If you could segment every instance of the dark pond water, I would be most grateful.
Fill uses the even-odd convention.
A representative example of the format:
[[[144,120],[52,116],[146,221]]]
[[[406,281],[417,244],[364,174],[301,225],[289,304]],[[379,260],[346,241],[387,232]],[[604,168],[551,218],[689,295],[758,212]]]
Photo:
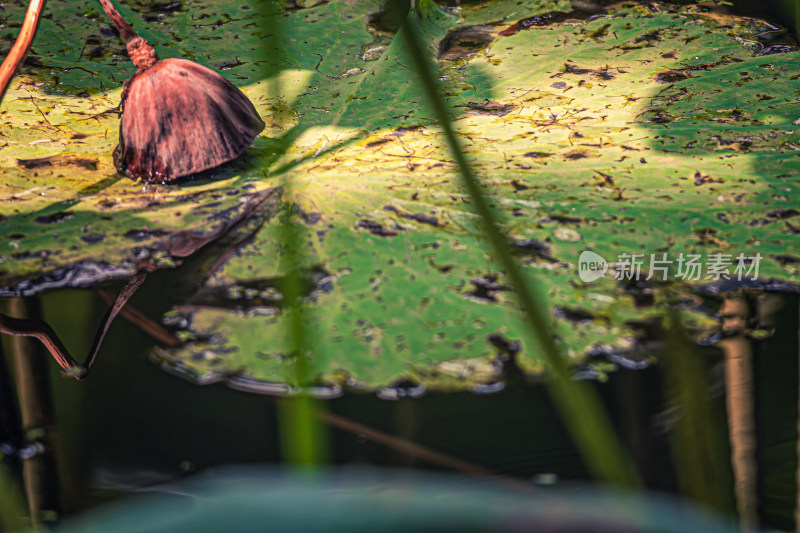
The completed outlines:
[[[709,441],[703,430],[680,424],[692,415],[691,398],[677,397],[662,364],[636,370],[621,367],[604,383],[595,384],[647,489],[677,493],[686,487],[688,452],[713,444],[707,456],[720,460],[713,482],[695,486],[714,487],[715,495],[692,493],[701,500],[732,510],[736,497],[765,526],[791,531],[797,499],[798,344],[799,298],[794,294],[746,295],[755,326],[772,333],[759,339],[734,336],[734,350],[708,347],[694,354],[702,378],[703,406],[721,438]],[[122,319],[113,324],[92,375],[83,383],[59,377],[55,363],[46,357],[56,424],[51,430],[53,474],[46,483],[56,503],[67,516],[133,491],[223,465],[277,464],[281,463],[277,399],[234,391],[222,385],[197,386],[165,372],[147,358],[156,342]],[[589,484],[588,472],[571,442],[544,385],[519,379],[495,394],[435,393],[390,402],[371,394],[352,394],[322,402],[325,410],[371,429],[419,444],[451,458],[535,485],[578,486]],[[92,291],[64,290],[47,294],[40,299],[42,313],[74,354],[85,354],[106,306]],[[328,453],[331,464],[409,467],[422,471],[448,468],[386,446],[368,432],[330,428]],[[183,269],[152,275],[131,303],[155,318],[170,306]],[[10,400],[14,393],[4,384],[0,440],[11,445],[22,440]],[[752,373],[744,377],[731,373],[738,356],[750,357]],[[680,380],[691,381],[698,376],[678,374]]]

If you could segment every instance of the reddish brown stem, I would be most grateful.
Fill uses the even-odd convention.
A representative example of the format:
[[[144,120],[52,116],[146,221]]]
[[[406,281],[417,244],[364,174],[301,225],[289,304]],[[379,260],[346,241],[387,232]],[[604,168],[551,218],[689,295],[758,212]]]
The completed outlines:
[[[123,37],[130,57],[137,69],[146,69],[154,65],[158,58],[155,50],[151,47],[147,41],[135,33],[131,26],[125,21],[121,15],[114,7],[109,0],[99,0],[100,3],[107,15],[112,21]]]
[[[516,489],[536,494],[540,494],[538,490],[529,484],[517,479],[503,476],[483,467],[465,462],[440,453],[403,438],[392,436],[369,427],[342,416],[324,411],[317,411],[316,415],[331,426],[350,433],[363,436],[373,441],[381,444],[400,453],[413,457],[456,471],[464,473],[471,476],[491,478]]]
[[[78,380],[85,379],[94,363],[107,331],[114,319],[143,282],[146,277],[146,273],[139,273],[129,280],[118,296],[102,321],[94,340],[94,342],[86,361],[83,365],[78,364],[68,351],[61,340],[46,322],[36,319],[24,319],[9,317],[0,313],[0,333],[18,336],[27,336],[36,338],[43,344],[66,374]]]
[[[138,36],[129,24],[124,19],[122,16],[111,3],[110,0],[99,0],[102,7],[108,16],[114,24],[126,42],[127,43]]]
[[[44,8],[45,0],[31,0],[20,32],[12,48],[0,67],[0,102],[11,80],[22,62],[30,47],[34,37]]]
[[[175,347],[181,345],[182,341],[154,320],[135,307],[129,305],[121,309],[120,314],[132,324],[151,337],[163,344],[169,347]],[[112,306],[116,298],[113,292],[106,289],[98,289],[96,293],[107,303]]]
[[[68,351],[60,339],[46,322],[37,319],[15,318],[0,314],[0,333],[16,336],[23,336],[32,337],[38,339],[53,356],[57,362],[65,371],[80,366],[70,355]]]

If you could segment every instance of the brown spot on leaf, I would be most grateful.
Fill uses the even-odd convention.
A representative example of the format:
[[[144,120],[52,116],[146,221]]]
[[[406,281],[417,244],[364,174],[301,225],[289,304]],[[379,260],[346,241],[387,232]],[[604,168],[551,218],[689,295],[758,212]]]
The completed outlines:
[[[35,222],[43,224],[53,224],[68,220],[73,217],[73,213],[68,211],[61,211],[53,213],[37,216],[34,220]]]
[[[391,139],[386,138],[382,138],[377,140],[369,142],[365,145],[366,147],[370,148],[382,145],[391,142]]]
[[[784,44],[775,44],[768,46],[764,47],[756,56],[761,56],[777,54],[792,52],[798,49],[796,46]]]
[[[504,116],[508,114],[512,111],[518,108],[518,106],[511,104],[504,104],[488,101],[481,103],[470,103],[466,104],[467,108],[474,113],[480,115],[485,115]]]
[[[645,33],[638,37],[634,39],[634,43],[638,43],[642,42],[651,43],[662,41],[661,34],[664,30],[662,29],[657,29],[652,31]]]
[[[541,159],[546,158],[552,156],[552,154],[551,153],[541,152],[528,152],[524,154],[522,154],[526,157],[530,157],[536,159]]]
[[[419,213],[402,212],[395,207],[387,204],[383,209],[397,214],[406,219],[430,225],[437,227],[444,226],[444,223],[440,222],[436,216]]]
[[[480,301],[487,302],[496,302],[498,292],[511,290],[511,288],[498,282],[497,275],[491,274],[489,275],[471,279],[470,282],[473,286],[473,290],[465,293],[466,297]]]
[[[512,251],[519,255],[525,255],[543,258],[550,260],[552,260],[550,253],[550,247],[545,243],[536,239],[527,239],[523,240],[513,240],[512,242],[513,246]]]
[[[98,160],[90,158],[72,156],[57,155],[42,158],[30,159],[18,159],[17,162],[20,166],[26,169],[35,169],[51,167],[76,166],[90,170],[97,170]]]
[[[589,33],[588,37],[597,40],[601,40],[608,35],[608,30],[612,24],[605,24],[599,28],[594,30]]]
[[[558,24],[569,21],[581,21],[589,19],[591,16],[603,13],[603,10],[574,10],[569,12],[557,11],[552,11],[520,20],[507,28],[498,33],[502,36],[512,36],[522,30],[537,27],[544,27]]]
[[[452,31],[443,38],[439,45],[438,59],[453,61],[469,58],[489,46],[495,38],[492,32],[493,26],[467,26]]]
[[[687,71],[683,70],[668,69],[664,71],[657,73],[656,78],[656,82],[661,83],[673,83],[685,80],[691,77]]]
[[[154,238],[161,237],[167,234],[167,232],[163,230],[157,229],[131,229],[123,235],[125,238],[130,239],[136,242],[140,242]]]
[[[564,154],[564,158],[568,160],[577,160],[587,158],[590,156],[590,152],[586,150],[582,149],[576,149]]]
[[[96,244],[101,242],[105,239],[105,235],[100,233],[93,232],[81,236],[80,239],[88,244]]]
[[[366,219],[358,220],[357,227],[368,230],[372,234],[385,237],[389,237],[398,235],[398,232],[387,228],[375,221],[368,220]],[[396,229],[400,229],[399,227]]]
[[[800,258],[786,254],[781,255],[777,255],[773,256],[773,257],[781,266],[785,266],[791,264],[800,264]]]
[[[694,232],[698,238],[701,245],[712,245],[719,248],[727,248],[730,243],[717,236],[718,231],[712,228],[705,227],[707,228],[700,228]]]
[[[613,188],[617,186],[614,179],[611,175],[595,170],[595,173],[598,179],[596,186]]]
[[[726,56],[722,56],[719,60],[711,63],[706,63],[694,65],[681,69],[670,69],[657,73],[656,77],[656,81],[660,83],[675,83],[690,78],[692,72],[706,71],[711,70],[721,65],[743,62],[743,60],[738,58]]]
[[[771,218],[780,219],[784,219],[794,217],[800,215],[800,211],[792,208],[781,208],[772,210],[767,213],[767,217]]]
[[[710,176],[699,171],[696,171],[693,176],[695,186],[703,185],[709,183],[723,183],[724,180],[718,178],[714,178]]]

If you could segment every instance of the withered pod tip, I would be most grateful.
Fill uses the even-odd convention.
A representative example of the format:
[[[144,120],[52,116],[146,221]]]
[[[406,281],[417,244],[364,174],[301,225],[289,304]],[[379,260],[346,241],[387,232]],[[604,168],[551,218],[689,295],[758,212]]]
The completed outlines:
[[[137,67],[137,72],[126,82],[121,104],[122,116],[119,145],[114,153],[114,161],[117,168],[132,178],[150,182],[165,182],[214,168],[236,158],[244,152],[265,126],[250,100],[236,87],[222,76],[210,69],[188,60],[171,58],[160,60],[148,42],[137,35],[107,0],[99,0],[103,8],[122,34],[132,60]]]

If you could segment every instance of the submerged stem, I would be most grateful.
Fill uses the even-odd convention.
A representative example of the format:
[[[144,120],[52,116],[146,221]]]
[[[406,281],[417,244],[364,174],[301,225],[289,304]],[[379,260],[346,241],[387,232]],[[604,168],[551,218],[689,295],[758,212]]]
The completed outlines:
[[[73,358],[58,336],[47,323],[42,320],[37,319],[15,318],[0,314],[0,333],[16,336],[26,336],[38,339],[55,359],[66,375],[82,380],[86,378],[95,361],[105,336],[113,320],[145,280],[147,273],[141,272],[132,277],[121,291],[100,324],[91,349],[85,362],[82,366]]]

